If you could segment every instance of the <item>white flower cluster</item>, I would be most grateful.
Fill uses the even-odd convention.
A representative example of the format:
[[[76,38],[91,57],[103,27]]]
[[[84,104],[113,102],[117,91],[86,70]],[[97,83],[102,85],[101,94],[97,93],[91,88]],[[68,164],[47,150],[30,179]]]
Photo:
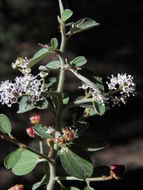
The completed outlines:
[[[102,104],[104,104],[106,100],[106,99],[103,94],[99,91],[95,90],[97,89],[92,89],[88,84],[84,83],[83,83],[81,87],[78,87],[86,91],[89,90],[91,91],[92,95],[92,97],[96,100],[94,101],[98,101]]]
[[[28,68],[28,65],[30,61],[27,57],[23,58],[24,57],[18,57],[15,62],[11,64],[11,65],[13,69],[17,69],[21,71],[23,74],[27,74],[31,72],[31,70],[32,69]]]
[[[10,82],[9,80],[1,82],[0,87],[0,103],[5,104],[7,104],[8,107],[10,107],[19,100],[17,99],[21,97],[24,95],[28,95],[30,96],[30,100],[34,103],[35,103],[40,100],[41,92],[43,91],[43,87],[42,80],[37,79],[37,76],[33,76],[32,74],[28,74],[23,76],[17,77],[15,78],[14,82]]]
[[[113,105],[120,105],[121,101],[124,105],[126,103],[127,97],[129,97],[131,95],[135,96],[136,85],[135,84],[133,81],[133,77],[131,75],[127,75],[126,73],[122,74],[118,74],[117,76],[111,75],[111,77],[109,77],[110,81],[111,82],[107,82],[108,88],[110,90],[110,94],[111,100],[113,103]],[[119,94],[117,97],[116,94]]]

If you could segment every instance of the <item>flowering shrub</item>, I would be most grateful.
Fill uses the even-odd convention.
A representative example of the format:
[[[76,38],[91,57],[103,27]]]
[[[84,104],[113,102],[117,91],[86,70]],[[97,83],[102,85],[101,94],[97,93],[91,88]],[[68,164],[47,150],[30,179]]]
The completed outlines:
[[[90,181],[96,181],[109,180],[113,178],[120,179],[123,177],[125,168],[121,165],[113,165],[109,167],[102,167],[104,173],[99,172],[99,167],[94,167],[88,154],[88,152],[94,152],[105,148],[109,143],[94,136],[89,136],[84,133],[89,126],[87,121],[87,117],[100,115],[101,116],[112,107],[116,105],[125,104],[128,97],[135,94],[135,84],[131,75],[126,74],[119,74],[115,76],[108,77],[108,81],[104,84],[101,78],[94,72],[81,67],[87,63],[85,56],[79,56],[69,61],[65,56],[65,52],[66,44],[69,38],[76,34],[100,25],[97,22],[89,18],[84,18],[74,22],[68,22],[73,13],[70,9],[64,9],[62,2],[59,0],[60,14],[58,17],[61,35],[61,45],[55,37],[51,39],[50,45],[46,45],[40,44],[41,48],[31,59],[19,57],[12,65],[13,69],[17,70],[22,74],[11,81],[7,80],[0,83],[0,103],[9,107],[17,103],[19,104],[19,108],[18,113],[21,114],[34,109],[47,109],[51,111],[55,117],[55,123],[51,126],[47,126],[43,124],[40,115],[36,114],[30,117],[31,126],[26,129],[27,135],[35,140],[39,141],[39,150],[33,148],[22,143],[13,136],[11,124],[7,116],[3,114],[0,114],[0,137],[13,143],[20,147],[6,156],[4,164],[7,169],[11,169],[14,174],[20,176],[28,174],[39,164],[44,164],[45,174],[41,180],[32,186],[32,190],[35,190],[42,186],[46,186],[46,190],[52,190],[55,188],[55,184],[58,183],[61,189],[79,190],[75,187],[65,187],[62,182],[66,180],[76,180],[85,181],[87,185],[83,190],[93,190]],[[81,85],[78,90],[82,94],[74,100],[71,96],[67,96],[64,91],[65,73],[68,71],[72,72],[81,82]],[[68,124],[63,121],[62,114],[65,109],[69,109],[71,110],[77,106],[81,111],[76,118]],[[58,55],[58,59],[48,63],[47,65],[40,65],[37,76],[32,75],[32,68],[51,53]],[[69,176],[57,176],[56,171],[56,161],[59,157],[62,167]],[[49,73],[52,73],[53,70],[59,72],[58,77],[49,77]],[[9,189],[23,189],[23,185],[15,185]],[[101,176],[97,177],[98,171]],[[48,154],[44,153],[48,150]],[[46,148],[44,145],[46,142]]]

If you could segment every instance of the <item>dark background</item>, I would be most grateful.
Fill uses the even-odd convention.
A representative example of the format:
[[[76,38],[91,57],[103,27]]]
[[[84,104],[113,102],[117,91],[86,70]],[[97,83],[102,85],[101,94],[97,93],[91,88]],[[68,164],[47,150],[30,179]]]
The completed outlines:
[[[137,96],[129,100],[126,106],[117,107],[108,112],[102,117],[91,118],[90,121],[92,132],[101,136],[110,141],[111,146],[105,150],[93,155],[93,159],[96,165],[109,165],[113,163],[121,164],[125,164],[127,169],[126,175],[123,181],[113,181],[94,184],[97,190],[105,189],[106,190],[131,188],[142,187],[143,183],[143,133],[143,114],[142,110],[143,104],[143,97],[142,93],[143,81],[142,69],[143,59],[143,20],[143,2],[132,0],[84,0],[80,1],[74,0],[64,0],[66,8],[71,8],[74,12],[73,20],[77,20],[84,17],[94,18],[101,25],[94,29],[76,36],[70,39],[67,49],[67,56],[72,57],[79,55],[84,55],[88,60],[88,67],[94,70],[97,74],[105,79],[107,75],[127,72],[135,77],[135,81],[137,85]],[[30,0],[0,0],[0,80],[4,80],[8,78],[13,78],[15,75],[11,68],[11,63],[15,60],[17,56],[27,56],[29,59],[39,48],[38,43],[48,44],[51,38],[56,36],[60,37],[57,21],[58,5],[58,0],[42,0],[38,1]],[[15,177],[3,167],[3,160],[5,155],[15,147],[6,142],[0,142],[0,189],[5,190],[13,184],[24,182],[26,185],[25,189],[31,189],[31,184],[39,180],[39,174],[35,172],[25,177]],[[17,107],[13,106],[11,110],[1,105],[0,112],[8,115],[12,122],[15,134],[20,140],[22,137],[24,143],[29,143],[30,139],[26,136],[25,131],[29,124],[28,120],[29,114],[19,115],[16,114]],[[76,91],[75,84],[75,79],[73,80],[71,75],[67,75],[67,80],[68,84],[65,88],[70,92]],[[50,116],[48,117],[43,113],[44,120],[51,122]]]

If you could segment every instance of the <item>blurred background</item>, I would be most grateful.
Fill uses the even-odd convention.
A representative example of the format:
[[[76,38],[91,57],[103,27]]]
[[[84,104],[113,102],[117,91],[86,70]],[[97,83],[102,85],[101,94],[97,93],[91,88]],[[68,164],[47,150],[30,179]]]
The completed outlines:
[[[142,109],[143,105],[143,49],[143,1],[127,0],[84,0],[80,1],[74,0],[64,0],[65,7],[74,11],[73,21],[86,17],[93,18],[101,25],[92,30],[77,35],[70,39],[67,48],[67,55],[71,58],[80,55],[84,55],[88,60],[88,66],[104,79],[111,74],[124,73],[128,73],[134,76],[137,87],[137,96],[134,98],[130,98],[126,106],[116,107],[102,117],[94,117],[89,119],[91,127],[93,133],[97,134],[109,141],[111,146],[104,150],[92,155],[95,165],[99,165],[122,164],[126,165],[127,171],[124,180],[120,181],[114,181],[93,184],[97,190],[119,190],[132,187],[143,186],[143,113]],[[9,78],[13,78],[16,74],[11,67],[11,63],[19,56],[27,56],[29,59],[39,48],[38,43],[48,44],[52,37],[60,37],[57,20],[58,8],[58,0],[42,0],[38,1],[32,0],[0,0],[0,80],[4,80]],[[6,170],[3,165],[3,160],[6,154],[16,147],[6,142],[0,142],[0,189],[4,190],[16,183],[25,183],[25,190],[30,190],[33,183],[39,180],[39,172],[34,172],[24,177],[15,177],[11,172]],[[15,136],[27,144],[32,142],[25,133],[25,129],[30,125],[28,119],[30,115],[29,113],[21,115],[16,115],[17,106],[13,106],[11,110],[4,106],[0,106],[0,113],[4,113],[8,115],[12,122]],[[75,81],[69,73],[66,80],[68,84],[65,89],[69,92],[76,92]],[[49,114],[47,118],[46,113],[42,112],[44,122],[53,123]]]

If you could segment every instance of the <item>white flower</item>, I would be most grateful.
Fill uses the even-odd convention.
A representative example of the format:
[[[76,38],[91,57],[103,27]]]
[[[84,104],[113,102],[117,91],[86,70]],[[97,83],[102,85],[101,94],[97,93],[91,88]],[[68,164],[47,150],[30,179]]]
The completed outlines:
[[[8,107],[11,107],[11,105],[17,102],[18,98],[17,88],[15,84],[16,83],[13,83],[8,80],[4,81],[0,84],[0,103],[5,104],[7,104]]]
[[[15,62],[11,64],[12,68],[14,69],[18,69],[18,68],[22,69],[26,69],[29,62],[29,61],[26,56],[25,58],[22,57],[18,57]]]
[[[61,150],[61,154],[66,154],[68,152],[68,148],[66,147],[62,147]]]
[[[108,88],[110,90],[111,100],[113,104],[114,107],[114,105],[118,105],[120,106],[121,101],[124,105],[126,103],[127,97],[129,97],[131,95],[135,96],[136,85],[135,84],[133,81],[133,77],[131,75],[127,75],[126,73],[122,74],[118,74],[115,78],[115,76],[111,75],[110,82],[107,82]],[[116,95],[117,93],[118,95],[118,96]]]
[[[84,90],[88,90],[88,89],[91,91],[92,97],[96,100],[94,101],[98,101],[102,104],[104,104],[106,100],[106,99],[102,93],[101,94],[100,90],[95,89],[91,88],[88,84],[84,83],[83,83],[81,87],[78,87]]]
[[[106,100],[106,98],[100,93],[95,90],[92,92],[93,99],[94,97],[96,102],[97,101],[98,101],[102,104],[104,104]]]
[[[31,75],[33,74],[29,74],[21,77],[16,77],[15,82],[16,83],[19,95],[22,96],[23,94],[26,95],[30,95],[33,99],[33,101],[37,101],[40,100],[41,93],[43,89],[42,88],[42,81],[36,78],[36,76]]]
[[[123,93],[127,95],[127,96],[131,96],[130,95],[135,93],[135,86],[136,86],[134,82],[133,81],[133,77],[131,75],[127,75],[126,73],[122,74],[118,74],[117,77],[115,77],[112,75],[111,74],[110,82],[107,82],[109,90],[116,90],[120,91],[121,94],[123,94]]]
[[[18,101],[18,98],[22,97],[24,95],[28,95],[30,96],[30,100],[35,104],[37,101],[41,100],[41,93],[43,92],[43,88],[42,79],[37,79],[37,76],[33,76],[32,74],[26,74],[26,75],[18,77],[15,78],[14,82],[10,82],[9,80],[5,81],[3,81],[0,85],[0,103],[5,104],[7,104],[10,108],[10,106]],[[45,90],[47,90],[46,88]]]

